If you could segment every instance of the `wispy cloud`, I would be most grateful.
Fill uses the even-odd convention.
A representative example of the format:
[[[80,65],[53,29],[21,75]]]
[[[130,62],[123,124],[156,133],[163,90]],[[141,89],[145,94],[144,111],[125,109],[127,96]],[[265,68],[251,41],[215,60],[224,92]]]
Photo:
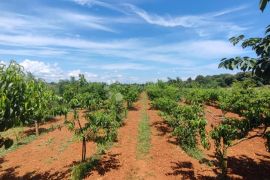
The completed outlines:
[[[85,28],[85,30],[93,30],[109,32],[115,33],[119,32],[112,27],[112,26],[116,24],[123,24],[136,22],[136,18],[126,17],[122,17],[114,16],[113,18],[109,16],[102,16],[91,13],[84,13],[71,10],[64,10],[56,8],[40,8],[40,11],[47,13],[43,14],[38,11],[34,14],[30,15],[17,13],[8,12],[0,9],[0,32],[3,33],[23,34],[36,33],[42,33],[47,34],[52,32],[57,33],[64,33],[68,30],[70,31]]]
[[[80,5],[87,5],[91,7],[92,6],[98,6],[109,9],[115,11],[117,11],[121,13],[127,14],[127,11],[126,11],[118,5],[119,4],[115,2],[113,3],[108,3],[103,1],[97,0],[70,0]]]
[[[146,11],[131,4],[125,4],[125,6],[138,16],[147,22],[147,23],[164,27],[171,27],[169,28],[178,27],[190,28],[197,32],[200,36],[205,36],[212,35],[216,33],[224,32],[230,35],[231,35],[232,32],[237,33],[244,32],[242,31],[247,30],[247,27],[242,27],[236,24],[231,22],[218,19],[218,17],[235,12],[243,10],[247,8],[247,6],[241,6],[236,8],[228,9],[221,11],[203,14],[195,15],[191,15],[173,16],[167,15],[163,16],[155,14],[152,14]]]
[[[19,46],[34,47],[38,46],[45,47],[65,47],[83,49],[115,49],[126,49],[130,48],[134,45],[136,45],[134,41],[132,39],[130,40],[117,40],[108,42],[94,41],[77,38],[55,37],[47,36],[19,35],[0,35],[0,44],[4,45]]]
[[[132,63],[115,63],[113,64],[107,64],[101,65],[101,64],[93,66],[87,66],[90,68],[98,68],[106,70],[148,70],[153,69],[153,67],[142,65],[144,64]]]
[[[74,24],[75,23],[77,27],[79,26],[89,28],[105,31],[112,32],[117,32],[117,31],[108,26],[106,23],[110,22],[109,21],[107,18],[96,16],[90,15],[86,15],[81,13],[67,12],[58,12],[59,16],[60,17],[61,17],[64,23]]]
[[[248,7],[247,5],[244,5],[237,7],[223,10],[212,13],[209,15],[215,17],[222,16],[234,13],[235,12],[241,11],[247,9]]]
[[[29,53],[34,52],[36,55],[47,54],[51,52],[55,54],[69,54],[75,51],[80,56],[97,56],[119,59],[128,60],[128,63],[110,64],[104,65],[102,68],[107,70],[112,69],[129,69],[146,70],[147,68],[141,65],[134,63],[130,63],[131,61],[136,62],[157,62],[165,64],[188,65],[196,61],[196,59],[203,60],[209,60],[226,56],[232,56],[246,53],[241,48],[233,46],[228,41],[216,40],[210,40],[184,41],[177,43],[167,43],[162,45],[158,42],[154,43],[150,40],[147,41],[139,39],[129,39],[107,42],[85,40],[77,38],[59,38],[43,36],[22,36],[0,35],[0,44],[18,47],[28,47],[28,50],[15,50],[14,52],[11,50],[0,50],[1,51],[6,54],[11,54],[16,53],[24,55],[29,52]],[[38,47],[42,48],[37,51],[39,53],[35,53]],[[187,60],[192,58],[196,58],[192,61]],[[50,47],[50,49],[45,49],[42,47]]]
[[[42,48],[37,48],[15,49],[12,48],[8,49],[0,49],[0,54],[5,55],[15,55],[32,56],[30,55],[37,56],[42,56],[53,57],[62,55],[66,55],[68,53],[65,51],[60,49]]]

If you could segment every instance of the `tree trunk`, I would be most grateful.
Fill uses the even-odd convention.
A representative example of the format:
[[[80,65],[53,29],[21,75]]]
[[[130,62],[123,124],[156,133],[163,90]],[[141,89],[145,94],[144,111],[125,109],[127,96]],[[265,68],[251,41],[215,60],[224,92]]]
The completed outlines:
[[[35,121],[35,126],[36,136],[39,136],[39,125],[38,121]]]
[[[86,159],[86,141],[85,137],[83,137],[82,146],[82,161],[83,163]]]
[[[132,107],[132,102],[130,101],[128,101],[128,109],[131,109]]]
[[[83,163],[86,159],[86,139],[87,138],[83,137],[82,144],[82,161]],[[78,124],[81,132],[83,135],[83,130],[79,119],[77,119]]]
[[[227,149],[227,148],[224,144],[223,147],[224,145],[223,150],[223,155],[222,170],[222,179],[226,180],[227,178],[228,164]]]

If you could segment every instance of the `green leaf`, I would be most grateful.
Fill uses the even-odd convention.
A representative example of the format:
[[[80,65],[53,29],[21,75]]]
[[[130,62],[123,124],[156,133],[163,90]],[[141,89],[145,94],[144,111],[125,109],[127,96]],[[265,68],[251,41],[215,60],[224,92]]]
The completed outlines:
[[[260,0],[260,2],[259,7],[262,12],[263,12],[269,0]]]

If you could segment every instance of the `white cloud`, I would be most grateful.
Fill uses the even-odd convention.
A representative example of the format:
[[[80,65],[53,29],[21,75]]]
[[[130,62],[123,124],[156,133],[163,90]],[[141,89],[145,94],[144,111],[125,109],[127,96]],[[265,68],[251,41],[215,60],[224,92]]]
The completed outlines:
[[[26,59],[19,64],[25,68],[23,69],[27,72],[31,72],[34,75],[45,80],[49,81],[53,81],[65,78],[64,72],[62,70],[57,64],[53,64],[45,63],[41,61],[35,61],[27,59]]]
[[[5,62],[1,60],[0,61],[0,65],[3,64],[1,65],[6,65],[6,62]]]
[[[92,80],[98,80],[98,75],[93,73],[87,72],[83,72],[79,69],[70,71],[65,71],[59,67],[59,65],[55,63],[56,64],[45,63],[42,61],[38,61],[26,59],[19,64],[25,68],[23,69],[27,72],[30,72],[37,77],[45,80],[50,82],[53,81],[57,81],[61,79],[68,79],[72,76],[78,78],[79,76],[79,74],[84,74],[86,79],[91,81]]]
[[[98,0],[71,0],[74,2],[80,5],[87,5],[91,7],[92,6],[98,6],[106,8],[111,10],[120,12],[126,14],[128,13],[122,8],[117,5],[116,6],[117,2],[111,3],[113,4],[102,1]]]
[[[73,1],[81,5],[85,5],[87,4],[90,5],[88,4],[93,4],[95,0],[75,0]]]
[[[62,33],[68,31],[84,28],[87,30],[94,30],[110,32],[118,32],[110,26],[117,24],[121,24],[132,23],[136,22],[136,18],[117,16],[103,16],[97,15],[93,13],[82,13],[74,10],[70,10],[55,8],[48,8],[42,7],[37,12],[30,14],[32,15],[9,12],[0,8],[0,32],[3,33],[25,34],[42,33],[50,32],[52,31]],[[45,13],[39,13],[41,12],[47,12]]]
[[[100,56],[104,59],[111,58],[119,60],[124,60],[130,62],[116,63],[108,63],[99,67],[95,66],[91,66],[94,68],[100,68],[106,70],[118,69],[119,70],[131,69],[136,70],[147,70],[153,68],[149,66],[143,66],[141,62],[156,62],[166,64],[171,64],[184,66],[187,65],[194,64],[194,57],[200,60],[211,60],[228,56],[242,55],[247,52],[242,49],[231,45],[228,41],[216,40],[183,41],[178,43],[166,43],[162,44],[158,42],[153,43],[151,39],[147,40],[141,39],[125,39],[117,41],[106,42],[85,40],[78,38],[58,38],[43,36],[22,36],[0,35],[0,44],[28,48],[23,50],[19,49],[11,50],[4,49],[0,50],[0,53],[4,54],[19,55],[32,55],[37,56],[44,55],[46,56],[61,55],[77,54],[78,59],[84,59],[90,56]],[[43,47],[51,47],[48,49]],[[193,61],[188,60],[193,59]]]
[[[109,18],[105,17],[102,17],[94,15],[84,14],[75,12],[59,10],[55,10],[57,11],[52,13],[53,14],[55,14],[61,18],[64,24],[71,24],[76,27],[83,27],[105,31],[111,32],[115,32],[117,31],[113,29],[108,26],[107,24],[114,22],[116,21],[110,21]]]
[[[150,14],[142,9],[130,4],[126,4],[126,6],[130,8],[133,12],[139,16],[147,22],[151,24],[153,24],[168,27],[175,27],[179,26],[188,27],[192,27],[199,24],[204,23],[205,23],[204,17],[198,16],[189,16],[177,17],[165,16],[165,17],[154,14]]]
[[[113,50],[107,50],[105,49],[97,52],[103,55],[103,56],[114,57],[121,59],[127,59],[131,61],[142,62],[156,62],[171,65],[185,66],[196,65],[196,63],[207,60],[215,60],[219,59],[223,57],[230,56],[242,55],[248,53],[239,47],[232,46],[229,42],[220,40],[199,40],[197,41],[185,41],[178,43],[170,43],[161,45],[157,44],[153,45],[149,45],[149,43],[145,43],[135,48],[130,48],[127,52],[119,49]],[[141,69],[148,68],[152,68],[148,66],[146,67],[130,63],[124,63],[121,65],[108,65],[108,68],[120,67],[117,69],[126,68]],[[155,64],[152,65],[155,66]]]
[[[44,36],[22,35],[0,35],[0,44],[6,45],[21,46],[25,46],[29,47],[30,46],[34,47],[36,46],[45,47],[49,46],[50,47],[56,47],[54,46],[63,47],[73,48],[86,49],[119,49],[119,48],[123,49],[127,49],[133,46],[134,45],[138,45],[132,40],[123,40],[106,42],[94,41],[87,40],[76,38],[66,38],[56,37]]]
[[[227,41],[217,40],[200,40],[196,41],[186,41],[179,43],[164,45],[156,47],[155,51],[157,52],[164,53],[175,54],[179,57],[186,57],[184,56],[192,57],[196,57],[204,59],[208,59],[219,58],[223,56],[227,56],[238,55],[245,53],[246,53],[242,48],[234,46]]]
[[[84,74],[84,75],[86,79],[91,81],[92,80],[99,77],[98,76],[98,75],[93,73],[87,72],[83,72],[79,69],[70,71],[67,73],[68,77],[72,77],[70,76],[77,78],[78,78],[80,74]]]
[[[63,55],[68,54],[63,50],[58,49],[42,48],[35,48],[31,49],[0,49],[0,54],[5,55],[21,55],[28,56],[32,55],[37,56],[52,56],[54,57],[58,55]]]
[[[46,63],[42,61],[39,61],[26,59],[19,63],[23,67],[25,72],[29,72],[33,74],[35,77],[43,79],[48,82],[55,82],[62,79],[68,79],[72,76],[78,79],[79,75],[80,74],[84,74],[85,78],[89,81],[94,82],[100,82],[113,83],[117,81],[122,82],[136,82],[138,79],[135,77],[129,76],[125,76],[120,73],[116,71],[112,72],[104,72],[100,75],[86,71],[83,71],[79,69],[77,69],[69,71],[65,71],[61,68],[60,68],[58,64],[54,64]],[[0,63],[7,64],[6,61],[0,61]]]
[[[236,12],[247,9],[248,6],[244,5],[241,6],[233,8],[227,9],[213,13],[210,14],[214,17],[222,16]]]
[[[194,30],[198,35],[203,36],[209,36],[214,34],[224,32],[222,33],[227,33],[227,36],[232,34],[233,33],[238,34],[243,31],[248,29],[246,27],[242,27],[234,23],[218,19],[219,16],[221,16],[246,9],[246,6],[242,6],[217,12],[204,14],[194,15],[171,16],[170,15],[162,16],[155,14],[150,14],[150,13],[131,4],[126,4],[124,5],[128,8],[138,16],[147,22],[147,23],[164,27],[179,27],[190,28]]]

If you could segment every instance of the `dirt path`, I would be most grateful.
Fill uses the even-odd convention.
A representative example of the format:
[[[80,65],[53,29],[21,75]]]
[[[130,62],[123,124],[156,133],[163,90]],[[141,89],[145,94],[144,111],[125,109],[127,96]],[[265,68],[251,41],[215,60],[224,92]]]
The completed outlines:
[[[102,159],[98,166],[94,169],[86,179],[115,179],[119,180],[126,179],[131,179],[137,175],[138,171],[138,167],[141,167],[139,162],[136,159],[136,150],[138,131],[138,126],[141,115],[142,107],[143,103],[141,97],[140,100],[135,104],[135,108],[133,110],[129,111],[124,125],[119,129],[118,134],[118,141],[108,152]]]
[[[1,165],[0,170],[0,179],[68,179],[70,176],[70,167],[81,159],[81,146],[80,142],[74,141],[73,138],[73,134],[64,127],[63,128],[55,130],[46,134],[42,135],[35,140],[30,143],[20,147],[16,150],[7,154],[2,158],[0,160]],[[95,147],[93,143],[87,143],[87,158],[95,152]],[[57,120],[57,124],[63,124],[64,119],[62,117]],[[81,119],[82,117],[82,113],[80,113]]]

